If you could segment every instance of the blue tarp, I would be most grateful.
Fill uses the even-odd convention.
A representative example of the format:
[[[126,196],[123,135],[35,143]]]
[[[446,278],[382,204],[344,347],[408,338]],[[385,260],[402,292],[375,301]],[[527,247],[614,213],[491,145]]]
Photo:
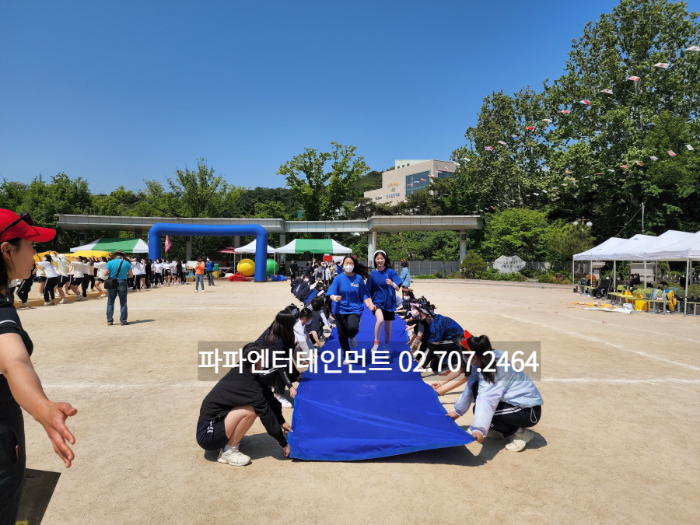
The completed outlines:
[[[317,371],[304,373],[296,396],[292,424],[293,432],[288,435],[292,458],[327,461],[346,461],[378,458],[425,450],[465,445],[472,442],[473,438],[448,417],[434,390],[423,381],[412,360],[410,370],[402,373],[399,364],[408,369],[409,359],[407,355],[400,359],[400,353],[408,351],[405,334],[405,322],[397,317],[393,325],[393,340],[390,344],[391,363],[386,365],[366,363],[366,366],[352,365],[354,371],[364,370],[364,373],[351,373],[349,365],[339,366],[337,358],[338,341],[335,329],[319,355],[327,350],[335,354],[334,361],[325,367],[319,358],[320,367]],[[358,349],[372,347],[375,317],[365,308],[361,321]],[[387,368],[390,370],[370,370],[370,368]],[[330,352],[321,357],[329,360]]]

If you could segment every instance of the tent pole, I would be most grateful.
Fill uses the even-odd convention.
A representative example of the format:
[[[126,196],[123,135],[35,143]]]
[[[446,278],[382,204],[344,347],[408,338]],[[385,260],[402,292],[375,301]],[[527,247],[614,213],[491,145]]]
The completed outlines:
[[[690,259],[687,260],[686,277],[685,295],[684,306],[684,316],[687,316],[687,311],[688,293],[689,285],[688,285],[690,278]]]
[[[647,287],[647,262],[645,259],[644,264],[644,289],[648,288]]]
[[[613,284],[612,288],[615,293],[616,289],[616,260],[614,260],[613,263]]]
[[[576,284],[575,275],[575,261],[572,256],[572,281],[575,285]]]

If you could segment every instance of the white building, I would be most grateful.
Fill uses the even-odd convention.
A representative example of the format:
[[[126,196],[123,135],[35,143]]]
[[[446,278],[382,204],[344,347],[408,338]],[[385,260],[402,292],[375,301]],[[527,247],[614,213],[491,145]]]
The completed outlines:
[[[371,199],[378,204],[387,203],[396,203],[404,201],[406,197],[416,191],[427,187],[433,178],[444,178],[452,175],[459,164],[451,161],[429,160],[395,160],[395,169],[382,172],[382,186],[378,189],[365,192],[363,197]]]

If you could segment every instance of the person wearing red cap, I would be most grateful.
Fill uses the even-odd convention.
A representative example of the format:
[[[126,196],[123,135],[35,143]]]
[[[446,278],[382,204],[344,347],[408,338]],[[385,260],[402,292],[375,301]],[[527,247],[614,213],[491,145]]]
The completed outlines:
[[[31,219],[28,215],[19,216],[12,211],[0,209],[0,523],[15,523],[18,510],[26,462],[24,428],[22,408],[44,427],[56,452],[69,468],[74,458],[74,453],[66,442],[74,445],[75,439],[64,423],[67,418],[76,414],[77,410],[67,403],[54,403],[47,398],[30,359],[33,349],[33,343],[21,324],[17,311],[7,299],[9,284],[12,280],[29,278],[34,266],[35,251],[31,242],[49,242],[55,235],[55,230],[33,226]]]

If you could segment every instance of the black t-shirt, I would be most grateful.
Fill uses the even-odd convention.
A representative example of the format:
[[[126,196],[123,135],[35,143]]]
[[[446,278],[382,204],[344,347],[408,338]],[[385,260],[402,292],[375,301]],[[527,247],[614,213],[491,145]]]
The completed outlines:
[[[0,297],[0,335],[5,334],[12,333],[20,335],[30,356],[33,351],[33,344],[29,336],[22,327],[17,311],[9,301],[4,298]],[[21,414],[21,409],[18,403],[14,399],[11,392],[6,378],[0,374],[0,419],[14,417]]]
[[[271,391],[258,374],[254,374],[244,367],[242,371],[237,368],[233,368],[219,381],[205,398],[200,408],[200,417],[208,421],[225,418],[229,411],[235,407],[252,406],[256,414],[260,419],[269,434],[283,447],[288,444],[280,425],[285,422],[280,404]]]

